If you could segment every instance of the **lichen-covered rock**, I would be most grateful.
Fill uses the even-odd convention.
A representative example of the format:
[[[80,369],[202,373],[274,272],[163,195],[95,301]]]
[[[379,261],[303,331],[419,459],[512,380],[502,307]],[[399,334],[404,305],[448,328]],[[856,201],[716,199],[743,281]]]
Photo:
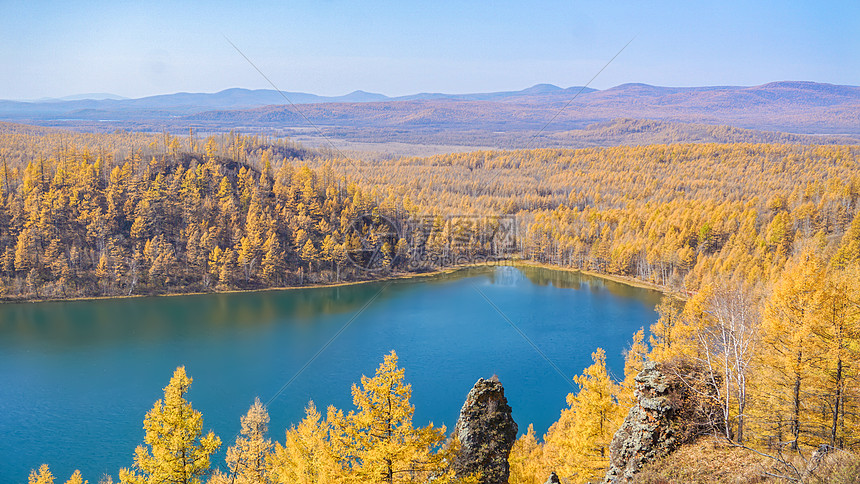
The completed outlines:
[[[714,429],[717,410],[711,389],[706,383],[705,374],[702,369],[684,362],[658,366],[649,362],[637,376],[635,395],[638,401],[630,410],[622,425],[613,437],[610,447],[610,465],[605,478],[606,483],[629,483],[635,474],[646,463],[669,454],[681,445],[690,442],[706,431]]]
[[[480,378],[469,393],[460,413],[454,432],[460,442],[460,450],[452,465],[458,477],[464,477],[474,473],[480,473],[480,482],[484,484],[507,484],[509,475],[508,457],[516,440],[518,428],[511,415],[511,409],[504,395],[504,388],[496,376],[488,380]]]

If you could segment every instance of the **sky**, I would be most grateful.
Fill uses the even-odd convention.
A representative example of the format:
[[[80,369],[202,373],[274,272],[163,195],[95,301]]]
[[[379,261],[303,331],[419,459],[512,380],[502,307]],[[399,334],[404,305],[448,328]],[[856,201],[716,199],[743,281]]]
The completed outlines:
[[[233,87],[255,89],[272,87],[226,40],[232,41],[280,90],[339,96],[359,89],[394,96],[425,92],[465,93],[519,90],[543,82],[565,87],[584,85],[630,40],[634,39],[589,85],[600,90],[631,81],[664,86],[756,85],[784,79],[860,85],[860,3],[856,1],[733,1],[709,2],[621,1],[617,2],[541,1],[393,1],[287,0],[269,2],[83,1],[0,1],[0,99],[34,99],[86,93],[110,93],[132,98],[177,92],[214,92]]]

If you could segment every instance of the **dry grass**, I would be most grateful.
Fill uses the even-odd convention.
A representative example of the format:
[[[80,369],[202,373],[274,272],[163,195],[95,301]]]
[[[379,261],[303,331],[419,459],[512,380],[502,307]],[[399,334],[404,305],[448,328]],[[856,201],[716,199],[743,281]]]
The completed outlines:
[[[860,484],[860,458],[855,454],[843,451],[836,451],[825,456],[819,463],[810,465],[804,476],[804,482],[811,484]]]
[[[684,446],[669,456],[645,466],[636,477],[635,482],[643,484],[707,483],[722,484],[757,483],[778,482],[770,478],[766,478],[764,474],[771,464],[769,460],[746,450],[732,446],[713,438],[705,438],[693,444]]]
[[[684,446],[665,458],[647,465],[638,473],[634,481],[638,484],[736,484],[800,482],[806,484],[860,484],[860,457],[849,452],[837,451],[826,456],[814,467],[805,459],[798,455],[789,456],[785,458],[789,465],[782,464],[748,450],[730,445],[719,439],[713,438],[704,438],[693,444]]]

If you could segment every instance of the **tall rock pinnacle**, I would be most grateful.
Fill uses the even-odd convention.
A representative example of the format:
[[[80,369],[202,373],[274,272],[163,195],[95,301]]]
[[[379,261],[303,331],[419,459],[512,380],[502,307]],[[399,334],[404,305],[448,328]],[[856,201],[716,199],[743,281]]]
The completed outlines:
[[[518,428],[511,415],[512,410],[504,395],[504,388],[495,375],[490,380],[479,379],[469,393],[460,413],[455,430],[461,446],[460,451],[453,464],[458,478],[478,471],[481,475],[480,483],[485,484],[507,484],[509,475],[508,458],[512,447],[516,441]]]

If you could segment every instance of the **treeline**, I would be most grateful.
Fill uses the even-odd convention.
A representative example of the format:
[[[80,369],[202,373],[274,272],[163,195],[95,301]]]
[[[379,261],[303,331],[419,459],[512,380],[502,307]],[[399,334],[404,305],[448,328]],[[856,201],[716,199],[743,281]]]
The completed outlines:
[[[164,391],[164,397],[156,402],[144,419],[145,441],[135,449],[132,467],[119,469],[119,481],[126,484],[171,483],[248,484],[402,483],[419,482],[473,484],[478,482],[476,475],[456,476],[451,463],[460,446],[455,437],[448,441],[445,427],[418,427],[413,424],[414,407],[411,403],[411,385],[405,382],[405,371],[397,366],[397,355],[392,351],[378,368],[373,377],[362,376],[360,385],[352,385],[354,409],[346,412],[331,406],[322,415],[310,401],[304,419],[286,431],[284,443],[274,442],[268,437],[269,414],[258,398],[241,421],[241,430],[227,450],[224,470],[210,459],[222,444],[222,440],[211,431],[203,435],[203,415],[193,408],[187,396],[192,380],[183,367],[178,367]],[[47,464],[30,473],[29,484],[54,484],[54,478]],[[80,471],[76,471],[66,484],[84,484]],[[98,482],[104,484],[113,483],[113,476],[107,475]]]
[[[809,135],[739,128],[731,126],[639,119],[621,118],[587,125],[577,129],[557,131],[553,128],[536,136],[536,131],[527,126],[513,127],[508,123],[497,126],[480,125],[462,126],[457,129],[440,129],[439,125],[429,124],[404,126],[400,129],[354,126],[323,126],[321,133],[332,139],[381,144],[385,143],[442,146],[451,151],[462,151],[464,146],[477,150],[486,147],[501,149],[524,149],[537,146],[544,148],[579,148],[648,145],[675,143],[774,143],[780,144],[827,145],[849,144],[858,142],[858,136],[818,135]],[[304,134],[301,130],[293,130],[295,137]],[[403,146],[397,146],[398,151],[403,153]],[[218,124],[213,122],[213,128],[219,128]]]
[[[841,136],[804,135],[783,132],[748,129],[731,126],[639,119],[619,118],[611,121],[589,125],[585,129],[553,133],[541,139],[541,146],[554,147],[553,140],[558,147],[581,148],[596,146],[649,145],[676,143],[752,143],[828,145],[857,143],[857,138]]]

